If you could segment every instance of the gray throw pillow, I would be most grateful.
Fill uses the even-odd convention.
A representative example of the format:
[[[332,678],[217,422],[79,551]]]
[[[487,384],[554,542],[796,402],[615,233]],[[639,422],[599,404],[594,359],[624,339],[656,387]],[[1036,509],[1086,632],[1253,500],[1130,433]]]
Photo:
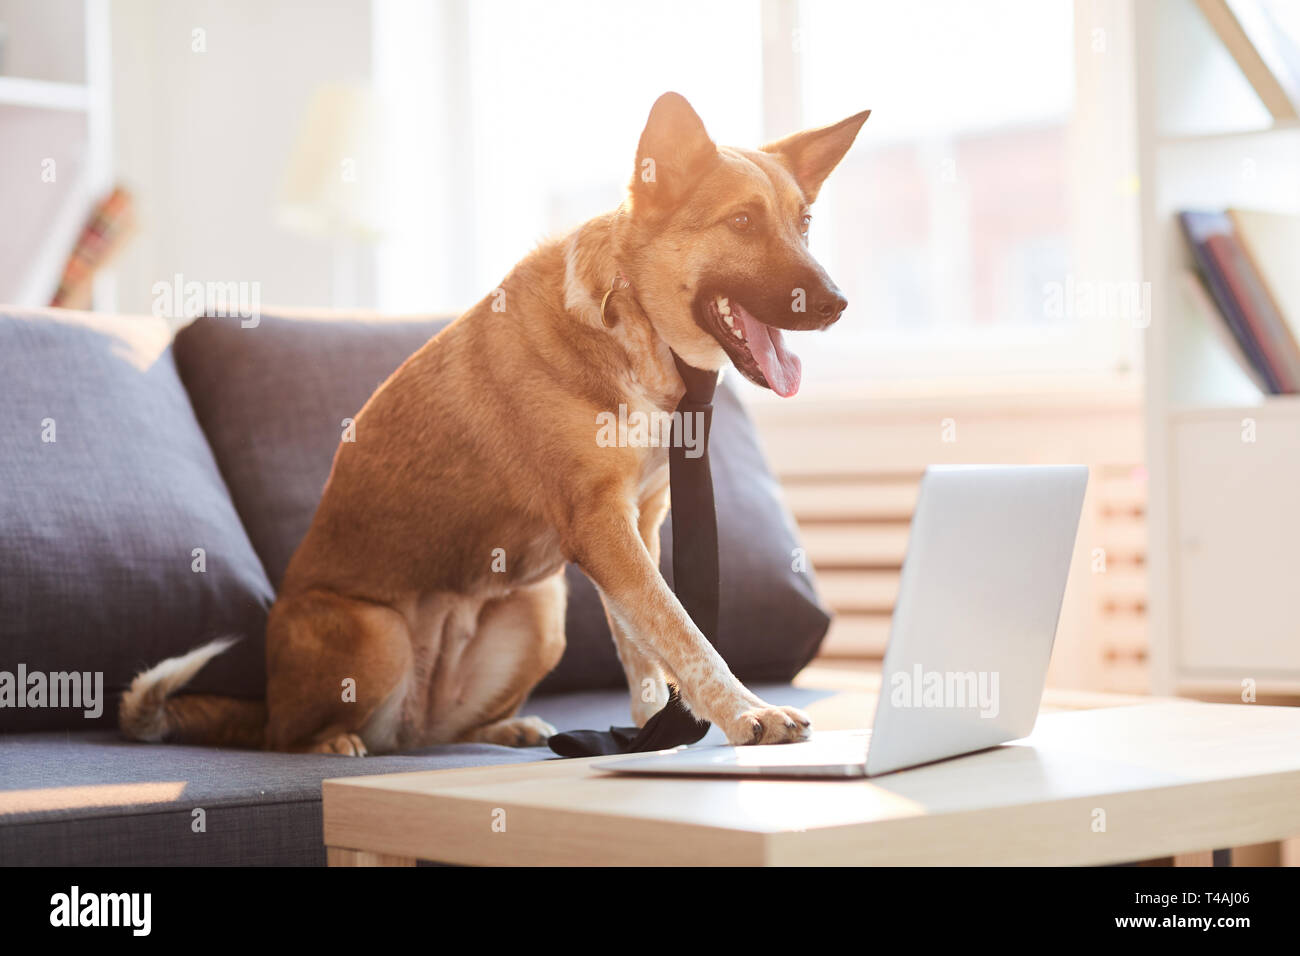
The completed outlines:
[[[137,671],[222,634],[249,636],[205,669],[191,688],[257,698],[265,688],[262,630],[273,591],[244,530],[176,372],[166,322],[152,318],[105,317],[56,310],[0,311],[0,672],[0,731],[87,726],[86,706],[51,706],[54,687],[65,704],[75,689],[93,696],[95,675],[102,675],[99,723],[115,723],[117,696]],[[20,667],[28,677],[24,703],[35,702],[36,683],[45,683],[45,707],[18,707],[5,700],[6,673],[12,687]],[[90,675],[84,686],[56,675]]]
[[[196,320],[177,334],[174,346],[178,368],[236,506],[271,581],[278,586],[291,557],[310,524],[344,428],[343,420],[356,414],[377,386],[448,320],[398,320],[356,316],[318,317],[264,313],[257,327],[242,328],[237,320],[210,318]],[[798,539],[776,482],[763,460],[753,425],[733,391],[724,385],[717,395],[710,455],[718,501],[721,579],[719,651],[741,678],[750,681],[787,681],[815,655],[829,623],[807,575],[791,570]],[[624,679],[595,590],[582,573],[570,566],[566,653],[538,690],[542,693],[622,685]],[[670,575],[671,529],[666,521],[663,534],[665,573]]]

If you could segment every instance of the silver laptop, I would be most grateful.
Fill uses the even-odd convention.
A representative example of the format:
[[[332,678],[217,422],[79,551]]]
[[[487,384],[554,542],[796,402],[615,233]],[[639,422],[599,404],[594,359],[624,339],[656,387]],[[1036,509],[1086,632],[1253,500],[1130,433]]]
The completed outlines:
[[[817,777],[872,776],[986,749],[1030,734],[1035,723],[1055,635],[1088,477],[1086,466],[949,466],[928,468],[921,483],[883,666],[881,687],[872,731],[814,733],[807,742],[742,747],[698,745],[595,764],[600,770],[640,774]]]

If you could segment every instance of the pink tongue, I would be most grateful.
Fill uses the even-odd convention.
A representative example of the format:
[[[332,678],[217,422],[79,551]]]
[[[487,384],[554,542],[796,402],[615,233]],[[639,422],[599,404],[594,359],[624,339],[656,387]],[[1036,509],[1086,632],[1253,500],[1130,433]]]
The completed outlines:
[[[771,389],[782,397],[791,397],[797,393],[801,380],[801,362],[799,357],[785,348],[780,330],[760,323],[733,300],[731,304],[733,315],[739,317],[747,345]]]

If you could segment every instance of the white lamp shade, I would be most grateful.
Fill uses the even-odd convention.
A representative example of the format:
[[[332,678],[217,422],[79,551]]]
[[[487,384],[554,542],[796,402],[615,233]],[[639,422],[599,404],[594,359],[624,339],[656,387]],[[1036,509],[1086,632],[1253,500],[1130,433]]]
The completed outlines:
[[[333,83],[319,88],[311,99],[284,172],[277,203],[277,219],[285,227],[299,233],[316,237],[373,240],[381,232],[379,161],[383,131],[380,108],[373,94],[367,88]]]

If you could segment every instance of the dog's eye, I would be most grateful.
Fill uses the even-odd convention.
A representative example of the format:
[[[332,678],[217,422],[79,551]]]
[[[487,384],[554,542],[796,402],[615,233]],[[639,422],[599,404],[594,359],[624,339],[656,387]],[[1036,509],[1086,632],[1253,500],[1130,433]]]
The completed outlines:
[[[731,217],[729,223],[731,227],[737,231],[745,231],[749,229],[751,225],[751,219],[749,215],[745,213],[739,213]]]
[[[809,231],[812,218],[810,214],[804,214],[800,220],[800,231],[802,235],[807,236]]]

